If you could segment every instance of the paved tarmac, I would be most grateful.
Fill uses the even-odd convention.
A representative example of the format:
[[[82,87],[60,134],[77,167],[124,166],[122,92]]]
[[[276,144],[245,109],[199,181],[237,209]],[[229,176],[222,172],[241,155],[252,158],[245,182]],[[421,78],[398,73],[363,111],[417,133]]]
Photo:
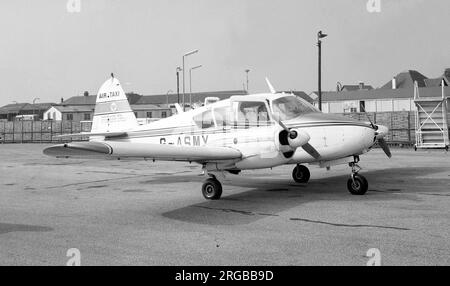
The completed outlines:
[[[72,248],[80,249],[82,265],[364,265],[370,260],[366,255],[370,248],[380,249],[382,265],[450,265],[450,154],[440,150],[415,152],[408,149],[393,149],[393,159],[388,159],[379,149],[361,157],[362,173],[369,180],[369,192],[364,196],[351,196],[345,186],[351,170],[346,166],[337,166],[328,171],[311,165],[311,180],[308,185],[295,184],[291,178],[292,166],[283,166],[270,170],[244,171],[224,185],[224,193],[221,201],[206,201],[201,194],[200,165],[186,163],[129,161],[106,161],[55,159],[42,155],[42,149],[49,145],[33,144],[0,145],[0,265],[65,265],[68,260],[67,251]]]

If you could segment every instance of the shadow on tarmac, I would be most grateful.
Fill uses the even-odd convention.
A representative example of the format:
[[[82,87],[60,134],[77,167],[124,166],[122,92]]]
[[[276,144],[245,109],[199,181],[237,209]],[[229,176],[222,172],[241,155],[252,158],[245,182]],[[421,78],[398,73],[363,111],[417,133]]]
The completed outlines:
[[[224,183],[224,194],[220,200],[214,201],[206,201],[167,212],[162,214],[166,218],[199,224],[216,225],[227,225],[248,224],[267,217],[278,217],[279,213],[306,203],[325,200],[330,201],[375,201],[404,199],[419,201],[417,189],[422,194],[432,191],[437,192],[432,188],[425,188],[437,184],[436,179],[425,177],[431,174],[442,172],[442,168],[430,168],[411,167],[407,168],[394,168],[374,171],[360,172],[369,180],[369,192],[364,196],[351,196],[346,189],[346,183],[349,177],[348,175],[317,179],[313,179],[307,184],[294,184],[292,180],[268,179],[245,177],[237,177],[231,181]],[[251,188],[250,190],[227,196],[225,190],[231,186]],[[186,181],[186,176],[180,176],[179,180],[173,176],[169,178],[155,178],[147,183],[153,183],[157,181],[170,182]],[[439,185],[450,185],[450,177],[439,181]],[[408,186],[413,186],[415,191],[408,190]],[[198,180],[191,177],[191,181]]]

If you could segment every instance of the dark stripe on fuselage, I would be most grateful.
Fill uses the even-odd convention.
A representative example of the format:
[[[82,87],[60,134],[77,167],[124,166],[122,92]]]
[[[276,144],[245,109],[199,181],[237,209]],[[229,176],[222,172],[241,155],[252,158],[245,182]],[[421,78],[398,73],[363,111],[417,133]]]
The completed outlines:
[[[199,129],[197,126],[193,125],[188,127],[169,127],[157,129],[149,130],[136,131],[128,133],[128,139],[136,138],[155,137],[165,136],[190,135],[214,134],[227,133],[231,133],[234,131],[251,130],[242,126],[238,126],[238,128],[233,128],[233,126],[229,126],[232,128],[224,129],[220,128],[208,129]],[[307,128],[320,127],[343,126],[352,126],[365,127],[371,129],[373,128],[370,125],[362,122],[327,122],[322,121],[318,122],[309,122],[297,124],[287,124],[287,127],[292,128]],[[255,128],[265,128],[269,126],[262,126],[260,127],[252,127]]]

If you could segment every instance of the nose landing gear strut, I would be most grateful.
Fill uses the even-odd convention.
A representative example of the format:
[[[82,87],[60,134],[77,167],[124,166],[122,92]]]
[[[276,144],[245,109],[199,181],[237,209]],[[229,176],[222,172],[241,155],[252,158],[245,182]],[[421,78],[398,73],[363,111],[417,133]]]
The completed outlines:
[[[348,164],[352,168],[352,172],[351,176],[347,182],[347,187],[349,191],[352,195],[363,195],[367,192],[368,188],[368,183],[367,179],[363,176],[359,174],[359,172],[362,168],[357,164],[359,161],[359,156],[354,156],[354,161]]]

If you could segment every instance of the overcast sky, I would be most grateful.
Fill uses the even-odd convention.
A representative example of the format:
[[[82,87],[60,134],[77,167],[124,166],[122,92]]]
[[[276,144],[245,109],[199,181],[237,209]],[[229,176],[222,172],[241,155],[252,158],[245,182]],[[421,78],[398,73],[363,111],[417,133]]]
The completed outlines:
[[[1,0],[0,5],[0,77],[2,84],[0,91],[0,106],[14,102],[30,102],[37,96],[41,102],[58,102],[61,97],[67,98],[88,91],[95,94],[112,71],[121,82],[126,92],[132,91],[143,94],[165,93],[169,90],[176,91],[175,67],[180,66],[182,54],[196,48],[201,52],[186,59],[187,67],[202,64],[203,68],[193,71],[193,91],[199,91],[244,89],[245,69],[250,68],[250,92],[267,92],[264,77],[268,76],[277,90],[303,90],[309,93],[317,88],[317,58],[316,35],[319,29],[330,35],[323,42],[323,90],[334,90],[337,80],[347,85],[363,81],[377,87],[390,80],[393,75],[406,69],[415,69],[430,77],[438,77],[450,63],[450,37],[447,30],[450,10],[449,0],[381,0],[381,13],[368,13],[365,0],[149,0],[81,0],[81,12],[68,13],[66,0]]]

